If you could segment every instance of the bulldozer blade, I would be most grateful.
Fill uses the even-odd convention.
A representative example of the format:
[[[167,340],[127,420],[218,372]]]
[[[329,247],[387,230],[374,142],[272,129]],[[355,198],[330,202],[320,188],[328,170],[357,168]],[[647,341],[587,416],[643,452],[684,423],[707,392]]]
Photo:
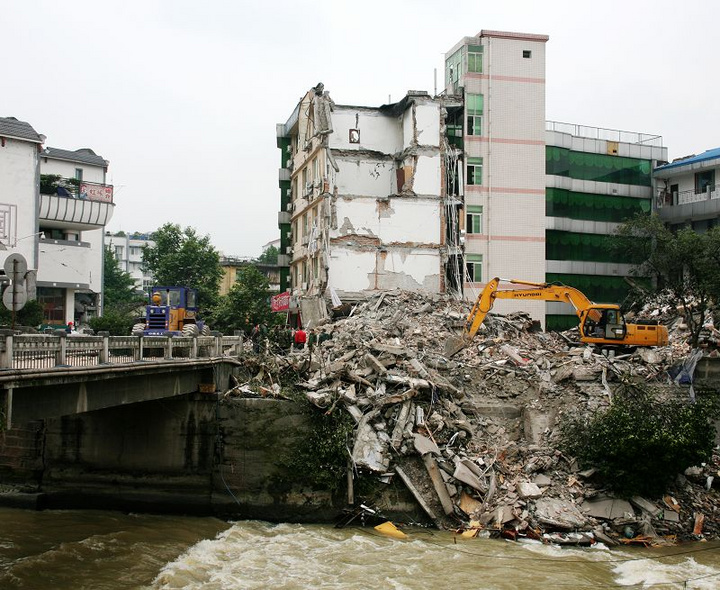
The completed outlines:
[[[444,350],[444,356],[449,359],[469,344],[469,340],[463,336],[451,336],[445,341]]]

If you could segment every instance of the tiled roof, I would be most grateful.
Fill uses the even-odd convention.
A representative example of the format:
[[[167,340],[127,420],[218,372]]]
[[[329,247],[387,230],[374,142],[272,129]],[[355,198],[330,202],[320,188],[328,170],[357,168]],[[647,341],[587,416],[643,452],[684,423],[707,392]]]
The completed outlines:
[[[103,158],[94,153],[90,148],[83,148],[73,151],[50,147],[46,147],[42,152],[40,156],[49,158],[87,164],[104,167],[107,165],[107,161]]]
[[[0,136],[22,139],[37,143],[42,143],[43,140],[30,124],[16,119],[15,117],[0,117]]]

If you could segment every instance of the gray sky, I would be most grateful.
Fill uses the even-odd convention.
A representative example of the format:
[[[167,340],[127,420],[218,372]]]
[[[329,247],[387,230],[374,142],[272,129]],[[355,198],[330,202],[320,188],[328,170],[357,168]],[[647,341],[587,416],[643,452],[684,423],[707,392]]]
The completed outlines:
[[[105,0],[1,0],[3,54],[0,93],[0,116],[16,116],[47,136],[46,145],[68,149],[89,147],[110,161],[109,179],[115,186],[116,210],[109,230],[151,231],[168,221],[196,228],[226,254],[257,256],[263,244],[277,237],[279,152],[275,142],[275,124],[285,122],[304,92],[321,80],[336,103],[375,106],[400,99],[410,89],[433,91],[433,69],[438,68],[438,90],[442,89],[444,53],[460,39],[485,29],[547,34],[547,119],[663,135],[671,159],[720,146],[720,81],[715,60],[720,4],[714,1],[572,1],[454,0],[272,1]]]

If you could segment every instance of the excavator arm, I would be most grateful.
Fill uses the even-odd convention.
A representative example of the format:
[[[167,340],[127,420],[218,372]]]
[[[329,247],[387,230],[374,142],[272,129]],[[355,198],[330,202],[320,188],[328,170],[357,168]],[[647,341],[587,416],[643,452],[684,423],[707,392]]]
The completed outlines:
[[[478,297],[466,320],[465,327],[465,337],[468,341],[473,339],[487,314],[493,307],[495,299],[518,299],[552,301],[572,304],[579,318],[583,312],[590,308],[593,304],[581,291],[569,286],[530,282],[511,279],[507,280],[496,277],[488,282]],[[498,290],[500,281],[518,285],[524,285],[532,288],[525,288]]]

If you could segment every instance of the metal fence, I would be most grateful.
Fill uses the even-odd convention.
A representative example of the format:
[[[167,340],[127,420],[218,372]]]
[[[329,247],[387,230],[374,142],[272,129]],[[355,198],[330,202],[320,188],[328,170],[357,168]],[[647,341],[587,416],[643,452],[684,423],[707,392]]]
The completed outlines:
[[[87,367],[108,364],[120,364],[156,360],[198,359],[225,356],[238,356],[242,349],[242,338],[238,336],[202,336],[194,338],[174,337],[158,337],[62,335],[20,335],[6,333],[0,335],[0,369],[28,369],[39,370],[60,367]]]

